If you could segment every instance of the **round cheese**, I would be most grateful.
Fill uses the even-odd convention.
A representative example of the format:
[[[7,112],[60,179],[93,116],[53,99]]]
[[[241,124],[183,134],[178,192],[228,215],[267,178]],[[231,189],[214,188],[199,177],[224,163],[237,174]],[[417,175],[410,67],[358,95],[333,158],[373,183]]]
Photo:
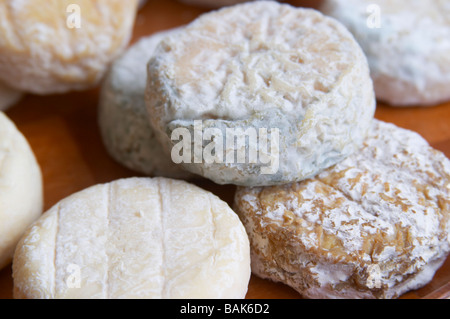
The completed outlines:
[[[185,170],[173,163],[169,155],[165,154],[150,125],[144,99],[147,80],[146,66],[156,47],[166,35],[176,32],[176,30],[164,31],[142,38],[113,63],[103,82],[99,102],[99,124],[104,144],[108,152],[116,161],[133,170],[148,175],[154,175],[183,178],[189,175]]]
[[[448,89],[450,81],[450,3],[445,0],[397,0],[393,1],[381,0],[326,0],[321,10],[325,13],[337,19],[341,22],[352,32],[364,51],[368,59],[374,83],[377,98],[394,106],[408,106],[412,105],[429,106],[450,100],[450,93]]]
[[[18,130],[14,124],[4,113],[0,112],[0,269],[6,266],[11,260],[17,243],[27,227],[33,222],[42,214],[43,206],[43,189],[41,171],[33,152],[24,136]]]
[[[73,90],[81,90],[95,86],[103,76],[110,62],[125,48],[130,38],[137,10],[138,0],[125,1],[117,0],[7,0],[0,3],[0,68],[0,80],[18,90],[40,94],[61,93]]]
[[[213,194],[186,182],[162,178],[129,178],[91,187],[64,199],[48,211],[27,230],[17,247],[13,260],[14,298],[63,298],[140,299],[155,298],[159,299],[228,298],[243,298],[246,294],[250,276],[249,243],[244,227],[237,216],[226,203]]]
[[[270,187],[239,188],[236,194],[235,207],[249,234],[252,258],[252,271],[262,277],[285,283],[309,298],[395,298],[409,290],[416,289],[428,283],[445,260],[450,250],[450,161],[441,153],[430,147],[425,140],[415,133],[384,122],[375,121],[361,151],[323,172],[316,177],[302,182]]]
[[[10,88],[10,87],[5,85],[0,82],[0,111],[5,110],[17,103],[22,97],[23,93],[14,89]]]
[[[360,147],[373,117],[375,106],[373,86],[365,56],[351,34],[338,22],[312,9],[302,9],[272,1],[255,1],[222,9],[204,14],[175,35],[168,36],[162,41],[148,65],[148,85],[146,100],[152,125],[163,146],[173,155],[183,152],[183,159],[179,161],[187,170],[208,178],[219,184],[256,185],[278,184],[305,179],[340,161]],[[257,136],[237,147],[229,131],[234,131],[239,138],[243,132]],[[239,150],[257,154],[258,160],[238,160],[231,156]],[[203,159],[197,156],[200,147],[200,154],[214,148],[218,160]],[[178,143],[191,143],[190,149],[178,153]],[[181,142],[176,141],[181,134],[186,138]],[[186,135],[187,130],[192,137],[189,142]]]

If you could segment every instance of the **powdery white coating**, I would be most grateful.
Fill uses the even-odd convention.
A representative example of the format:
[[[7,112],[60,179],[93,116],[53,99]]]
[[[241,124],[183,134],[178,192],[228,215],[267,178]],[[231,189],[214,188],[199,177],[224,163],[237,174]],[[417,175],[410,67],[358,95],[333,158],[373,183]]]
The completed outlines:
[[[147,80],[146,66],[156,47],[165,36],[179,30],[175,29],[161,32],[142,38],[113,63],[102,84],[99,102],[99,125],[105,147],[111,156],[117,161],[128,168],[147,175],[160,175],[168,177],[188,177],[189,173],[174,164],[169,156],[165,154],[150,125],[145,104],[145,92]]]
[[[18,91],[7,86],[0,82],[0,111],[5,110],[17,103],[23,96],[23,92],[19,91]]]
[[[336,18],[341,22],[352,32],[366,54],[370,66],[376,93],[378,99],[396,106],[405,106],[414,105],[429,106],[450,100],[450,54],[450,3],[445,0],[415,0],[411,1],[401,0],[390,1],[384,0],[326,0],[321,10],[326,14]]]
[[[162,178],[129,178],[91,187],[64,199],[47,212],[27,230],[16,250],[13,263],[14,298],[84,298],[118,299],[177,298],[245,298],[250,275],[249,243],[244,227],[237,216],[226,203],[211,193],[186,182]]]
[[[303,182],[271,187],[239,188],[236,194],[235,207],[249,234],[252,254],[252,271],[259,276],[288,284],[307,298],[395,298],[409,290],[415,289],[427,284],[445,260],[450,250],[450,161],[441,153],[431,148],[424,139],[415,133],[384,122],[375,121],[361,151],[314,177]]]
[[[4,0],[0,4],[0,80],[18,90],[40,94],[61,93],[73,90],[81,90],[95,86],[103,76],[109,65],[125,48],[131,36],[138,4],[138,0],[125,1],[115,0]],[[79,21],[80,27],[71,27]]]
[[[0,269],[4,267],[11,261],[15,247],[17,243],[27,227],[39,217],[43,209],[43,189],[41,171],[33,152],[24,136],[18,130],[14,124],[4,113],[0,112]]]
[[[148,87],[146,99],[152,125],[159,139],[169,152],[174,143],[170,139],[173,128],[183,127],[192,130],[194,120],[204,120],[205,126],[222,130],[228,128],[241,129],[254,128],[279,129],[279,170],[274,174],[262,174],[261,170],[266,164],[213,163],[185,164],[187,170],[208,178],[219,184],[258,185],[269,185],[301,180],[314,175],[351,154],[360,146],[372,119],[375,108],[374,92],[366,59],[353,37],[342,25],[314,10],[297,8],[271,1],[255,1],[204,14],[177,34],[165,38],[160,44],[148,65]],[[223,153],[235,152],[232,148]],[[246,145],[247,149],[257,146]]]

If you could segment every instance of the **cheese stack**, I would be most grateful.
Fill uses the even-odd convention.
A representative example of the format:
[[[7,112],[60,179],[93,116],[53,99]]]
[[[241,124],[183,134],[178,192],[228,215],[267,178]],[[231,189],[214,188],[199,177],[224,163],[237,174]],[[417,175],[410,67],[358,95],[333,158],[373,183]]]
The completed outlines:
[[[117,161],[140,173],[163,177],[130,178],[92,186],[62,200],[29,227],[17,246],[13,263],[15,298],[245,298],[251,271],[258,276],[287,284],[308,298],[393,298],[429,282],[450,251],[450,161],[417,134],[374,119],[375,92],[367,58],[354,36],[343,24],[315,10],[299,8],[273,1],[251,1],[204,14],[188,25],[145,37],[116,59],[102,85],[99,107],[99,122],[106,149]],[[94,3],[78,2],[87,8],[102,3],[103,18],[79,33],[86,45],[70,47],[72,32],[65,29],[56,36],[63,44],[44,49],[51,31],[35,40],[37,55],[25,65],[29,51],[12,31],[21,15],[9,15],[0,64],[5,70],[3,81],[10,75],[25,72],[31,77],[11,85],[14,89],[41,93],[81,89],[98,82],[107,65],[125,45],[133,14],[116,1]],[[189,178],[195,174],[219,184],[238,185],[233,210],[218,197],[190,183],[168,177]],[[100,32],[95,26],[110,23],[111,12],[121,13],[117,23],[122,31],[112,36],[110,27]],[[50,55],[52,61],[75,60],[74,64],[48,68],[45,58]],[[100,45],[100,58],[90,59],[93,38]],[[20,2],[10,1],[9,12],[15,12]],[[84,48],[82,58],[72,52]],[[226,142],[230,131],[234,132],[231,143]],[[254,150],[259,160],[249,161]],[[15,65],[11,53],[19,52]],[[239,150],[248,153],[242,159],[238,154]]]
[[[130,38],[137,10],[138,0],[125,1],[115,0],[8,0],[0,2],[0,70],[0,80],[15,90],[39,94],[47,94],[62,93],[74,90],[82,90],[93,87],[99,83],[111,62],[124,50]]]

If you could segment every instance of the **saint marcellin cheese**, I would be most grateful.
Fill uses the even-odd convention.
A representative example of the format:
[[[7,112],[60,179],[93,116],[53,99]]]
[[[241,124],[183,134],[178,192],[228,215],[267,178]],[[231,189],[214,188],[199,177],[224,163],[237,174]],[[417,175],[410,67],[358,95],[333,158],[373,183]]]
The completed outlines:
[[[158,177],[154,178],[130,178],[93,186],[70,196],[56,204],[29,228],[17,246],[13,262],[14,298],[99,298],[103,299],[146,298],[245,298],[250,277],[250,257],[248,237],[242,224],[237,216],[226,203],[211,193],[184,181]]]
[[[23,135],[9,118],[0,111],[0,269],[6,266],[11,260],[17,243],[27,227],[33,222],[42,214],[43,206],[43,189],[41,171],[34,154],[28,142]]]
[[[196,161],[197,145],[192,145],[192,157],[179,161],[188,171],[210,179],[219,184],[233,184],[249,186],[281,184],[305,179],[342,160],[360,147],[374,114],[375,98],[366,58],[351,34],[336,20],[326,17],[316,10],[299,8],[271,1],[256,1],[221,9],[203,15],[177,33],[163,38],[148,65],[148,84],[146,92],[146,101],[151,124],[166,153],[173,156],[172,149],[187,135],[182,132],[190,131],[192,144],[197,134],[203,136],[205,145],[223,155],[212,161]],[[260,137],[276,137],[272,148],[265,148],[252,142],[245,142],[239,146],[224,140],[227,130],[246,132],[250,129],[257,130],[257,143],[270,146],[271,142]],[[265,161],[228,160],[227,154],[235,152],[240,148],[247,151],[256,150],[257,156],[274,157],[275,169],[265,171],[268,165]],[[203,131],[195,133],[195,128],[201,126]]]
[[[103,76],[111,62],[118,56],[127,45],[131,35],[137,10],[138,0],[125,1],[119,0],[6,0],[0,2],[0,80],[15,89],[38,94],[63,93],[72,90],[81,90],[95,86]]]
[[[23,93],[20,91],[11,88],[1,83],[0,84],[0,111],[5,110],[9,108],[15,104],[23,97]]]
[[[367,56],[373,79],[376,93],[378,99],[396,106],[406,106],[410,105],[431,106],[450,99],[450,31],[450,2],[445,0],[326,0],[320,11],[335,18],[341,22],[352,32]]]
[[[150,125],[144,99],[147,80],[146,66],[156,47],[164,37],[177,31],[179,29],[174,29],[156,33],[142,38],[113,63],[103,82],[99,102],[99,125],[104,144],[108,152],[115,160],[128,168],[147,175],[180,178],[187,178],[190,174],[180,167],[175,165],[169,156],[166,156]]]
[[[407,291],[418,288],[428,283],[445,260],[450,250],[450,161],[440,152],[433,149],[418,134],[375,119],[371,130],[360,151],[321,173],[316,177],[302,182],[270,187],[240,187],[236,194],[234,208],[243,222],[249,235],[251,246],[252,271],[259,276],[288,284],[307,298],[395,298]]]

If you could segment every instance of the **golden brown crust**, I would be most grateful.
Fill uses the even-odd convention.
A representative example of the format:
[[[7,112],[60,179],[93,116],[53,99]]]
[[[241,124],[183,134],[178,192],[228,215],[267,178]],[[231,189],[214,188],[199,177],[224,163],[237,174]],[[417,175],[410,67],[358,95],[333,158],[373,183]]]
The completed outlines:
[[[441,153],[434,150],[416,134],[376,120],[370,135],[361,151],[312,179],[303,182],[271,187],[249,188],[239,188],[236,195],[235,208],[246,226],[252,245],[254,271],[263,276],[288,283],[307,296],[323,297],[338,296],[381,297],[392,297],[427,281],[434,270],[450,250],[449,236],[450,224],[450,161]],[[417,279],[426,272],[425,279]]]

